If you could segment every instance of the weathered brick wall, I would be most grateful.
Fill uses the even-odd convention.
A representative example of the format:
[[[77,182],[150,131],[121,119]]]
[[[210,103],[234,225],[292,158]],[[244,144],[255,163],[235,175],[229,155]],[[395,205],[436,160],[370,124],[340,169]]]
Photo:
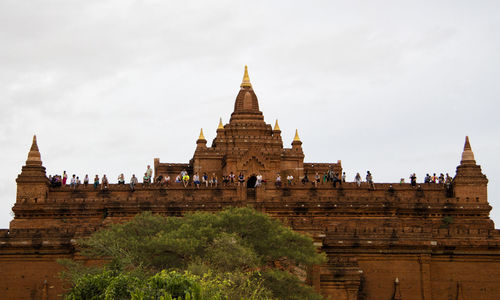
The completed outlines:
[[[475,295],[481,299],[496,299],[491,295],[500,295],[500,288],[493,284],[491,274],[498,274],[500,261],[500,236],[488,216],[491,207],[485,202],[475,199],[462,199],[448,196],[443,186],[437,184],[423,185],[419,188],[413,188],[408,184],[376,184],[374,191],[365,184],[358,188],[354,183],[346,183],[340,188],[333,188],[329,185],[314,186],[298,184],[278,189],[271,183],[264,187],[255,189],[234,186],[221,188],[198,188],[175,185],[164,188],[153,186],[144,189],[140,184],[132,193],[128,185],[112,185],[106,190],[79,187],[76,191],[68,187],[50,188],[46,202],[17,202],[14,208],[15,216],[9,232],[3,231],[0,235],[0,264],[3,278],[0,290],[16,286],[30,287],[30,291],[36,290],[46,278],[52,277],[60,268],[54,261],[55,257],[68,257],[73,251],[71,238],[87,235],[107,224],[129,219],[139,212],[147,210],[166,215],[176,216],[195,211],[216,211],[228,206],[251,206],[281,220],[296,230],[310,234],[318,246],[327,252],[330,261],[310,275],[311,281],[326,295],[340,299],[389,299],[394,291],[394,279],[399,277],[402,299],[448,299],[455,291],[449,287],[459,281],[465,295]],[[25,276],[24,283],[14,280],[17,275],[14,265],[27,266],[36,261],[36,275],[20,271]],[[60,283],[55,281],[56,288],[48,293],[61,290]]]

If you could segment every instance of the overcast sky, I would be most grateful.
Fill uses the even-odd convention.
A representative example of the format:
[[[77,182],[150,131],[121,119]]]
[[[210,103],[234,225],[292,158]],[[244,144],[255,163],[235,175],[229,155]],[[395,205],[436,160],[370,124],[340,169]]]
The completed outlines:
[[[493,208],[491,215],[496,223],[500,222],[499,96],[500,92],[500,1],[238,1],[133,1],[129,0],[43,1],[0,0],[0,228],[8,228],[16,193],[16,178],[26,160],[33,134],[37,135],[43,162],[49,174],[74,173],[82,177],[106,174],[115,182],[119,173],[125,173],[128,181],[132,173],[141,174],[156,156],[163,162],[188,162],[195,150],[195,142],[202,126],[209,145],[215,136],[219,118],[228,123],[246,64],[266,122],[273,124],[278,118],[285,146],[289,147],[297,127],[302,140],[307,162],[334,162],[341,159],[348,178],[371,169],[376,182],[397,182],[415,171],[420,182],[426,173],[450,173],[453,177],[462,152],[465,136],[469,135],[476,159],[489,179],[489,201]]]

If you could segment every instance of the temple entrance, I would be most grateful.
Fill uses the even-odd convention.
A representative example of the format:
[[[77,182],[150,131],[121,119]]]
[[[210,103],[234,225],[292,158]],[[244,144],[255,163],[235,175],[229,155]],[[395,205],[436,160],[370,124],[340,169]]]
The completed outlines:
[[[255,175],[253,175],[249,177],[247,181],[247,188],[254,188],[256,183],[257,179]]]

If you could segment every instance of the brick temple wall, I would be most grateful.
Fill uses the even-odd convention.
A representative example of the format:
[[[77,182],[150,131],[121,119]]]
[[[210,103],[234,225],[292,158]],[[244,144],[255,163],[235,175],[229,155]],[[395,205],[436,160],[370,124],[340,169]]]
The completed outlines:
[[[310,282],[325,295],[337,299],[390,299],[395,289],[394,280],[398,277],[400,292],[404,299],[453,299],[459,289],[466,299],[496,299],[500,289],[495,283],[495,276],[500,274],[500,235],[487,215],[491,208],[484,199],[448,197],[443,185],[433,184],[413,188],[408,184],[376,184],[373,191],[365,184],[359,187],[352,183],[346,183],[340,188],[333,188],[329,185],[312,186],[299,184],[278,189],[271,184],[257,189],[242,187],[197,188],[174,185],[165,188],[155,187],[143,188],[139,185],[135,192],[131,192],[128,185],[112,185],[106,190],[79,187],[76,191],[68,187],[50,188],[46,200],[36,202],[20,199],[13,209],[15,216],[9,231],[3,230],[0,235],[0,289],[12,298],[42,299],[45,279],[48,283],[45,294],[55,300],[62,290],[61,282],[55,277],[61,267],[54,261],[58,258],[71,257],[74,252],[72,239],[87,235],[107,224],[127,220],[139,212],[147,210],[165,215],[176,216],[195,211],[216,211],[228,206],[251,206],[281,220],[294,229],[312,235],[317,246],[329,255],[329,263],[310,272]]]

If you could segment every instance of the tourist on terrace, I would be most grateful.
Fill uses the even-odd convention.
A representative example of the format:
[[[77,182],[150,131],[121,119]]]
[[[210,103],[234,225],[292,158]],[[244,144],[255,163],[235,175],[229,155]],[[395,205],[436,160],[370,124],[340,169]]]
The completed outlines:
[[[452,186],[453,178],[447,173],[446,172],[446,177],[444,187],[445,185],[446,191],[447,198],[448,197],[453,197],[453,184]]]
[[[280,188],[282,184],[281,179],[281,177],[279,173],[278,173],[276,178],[276,182],[275,183],[277,188]]]
[[[333,186],[335,189],[338,182],[340,186],[341,184],[342,186],[342,182],[341,179],[339,179],[338,173],[335,173],[333,179],[332,178]]]
[[[88,174],[86,174],[84,180],[83,184],[84,182],[84,186],[86,189],[89,183],[89,179]]]
[[[55,187],[61,187],[61,176],[59,175],[54,175],[52,178],[52,186]]]
[[[134,175],[136,174],[133,174],[130,180],[130,187],[132,191],[135,191],[135,185],[138,184],[138,180],[136,176]]]
[[[208,187],[209,182],[208,178],[208,174],[207,176],[206,172],[204,172],[201,179],[202,179],[202,183],[206,186],[204,187]]]
[[[76,188],[78,188],[81,184],[81,182],[78,176],[76,178]]]
[[[99,178],[97,174],[94,179],[94,189],[98,189],[97,188],[99,185]]]
[[[147,165],[147,168],[146,173],[148,177],[149,182],[147,183],[151,183],[151,182],[153,171],[150,166],[151,165]]]
[[[320,183],[320,176],[318,172],[317,173],[316,171],[315,176],[314,186],[317,187],[318,183]]]
[[[155,184],[161,186],[162,184],[163,179],[163,175],[158,175],[158,176],[155,180]]]
[[[287,181],[289,187],[290,186],[293,184],[293,180],[294,178],[290,173],[287,177]]]
[[[326,172],[324,173],[322,179],[323,177],[322,184],[324,184],[329,181],[330,177],[329,179],[329,174],[330,173]]]
[[[66,171],[63,171],[62,181],[62,185],[65,186],[66,186],[67,178],[68,177]]]
[[[231,171],[229,175],[230,184],[233,185],[235,181],[235,174]]]
[[[182,179],[184,187],[187,187],[189,183],[190,177],[187,173],[187,172],[183,175]]]
[[[362,180],[359,172],[357,172],[357,173],[354,180],[359,188],[361,185]]]
[[[229,184],[229,176],[223,175],[222,178],[223,186],[228,186]]]
[[[445,184],[448,184],[446,183],[451,184],[453,180],[453,179],[447,172],[446,175]]]
[[[341,180],[343,180],[341,181],[345,183],[346,181],[346,174],[347,173],[343,172]]]
[[[150,180],[150,178],[147,173],[148,172],[144,173],[143,180],[143,187],[145,187],[145,188],[149,186]]]
[[[178,183],[182,183],[182,175],[180,174],[176,176],[175,182]]]
[[[70,182],[70,186],[72,189],[76,189],[76,176],[77,175],[73,174],[71,179]]]
[[[425,183],[429,184],[431,181],[431,176],[427,173],[424,179],[424,183]]]
[[[169,186],[170,182],[170,176],[168,175],[164,175],[163,174],[162,179],[160,183],[160,186]]]
[[[438,179],[439,183],[440,184],[444,184],[445,180],[444,174],[442,173],[440,173],[440,175]]]
[[[104,174],[102,178],[101,189],[101,190],[106,189],[108,189],[108,179],[105,174]]]
[[[118,183],[119,185],[123,185],[125,184],[125,180],[124,175],[122,172],[118,177]]]
[[[433,173],[433,176],[431,178],[432,183],[437,183],[437,178],[436,173]]]
[[[238,176],[238,186],[243,185],[243,184],[245,181],[245,177],[241,171],[240,174]]]
[[[412,187],[415,188],[416,186],[417,176],[416,178],[416,173],[414,173],[410,175],[410,182]]]
[[[307,171],[306,171],[303,178],[302,177],[302,181],[301,179],[303,185],[304,185],[309,182],[308,175]]]
[[[373,189],[374,190],[375,188],[372,175],[370,171],[367,171],[366,180],[369,185],[369,187]]]
[[[199,173],[195,173],[193,176],[193,182],[198,189],[200,186],[200,178],[198,174]]]
[[[217,188],[218,184],[218,179],[215,173],[213,173],[211,178],[210,181],[210,186],[213,187]]]

